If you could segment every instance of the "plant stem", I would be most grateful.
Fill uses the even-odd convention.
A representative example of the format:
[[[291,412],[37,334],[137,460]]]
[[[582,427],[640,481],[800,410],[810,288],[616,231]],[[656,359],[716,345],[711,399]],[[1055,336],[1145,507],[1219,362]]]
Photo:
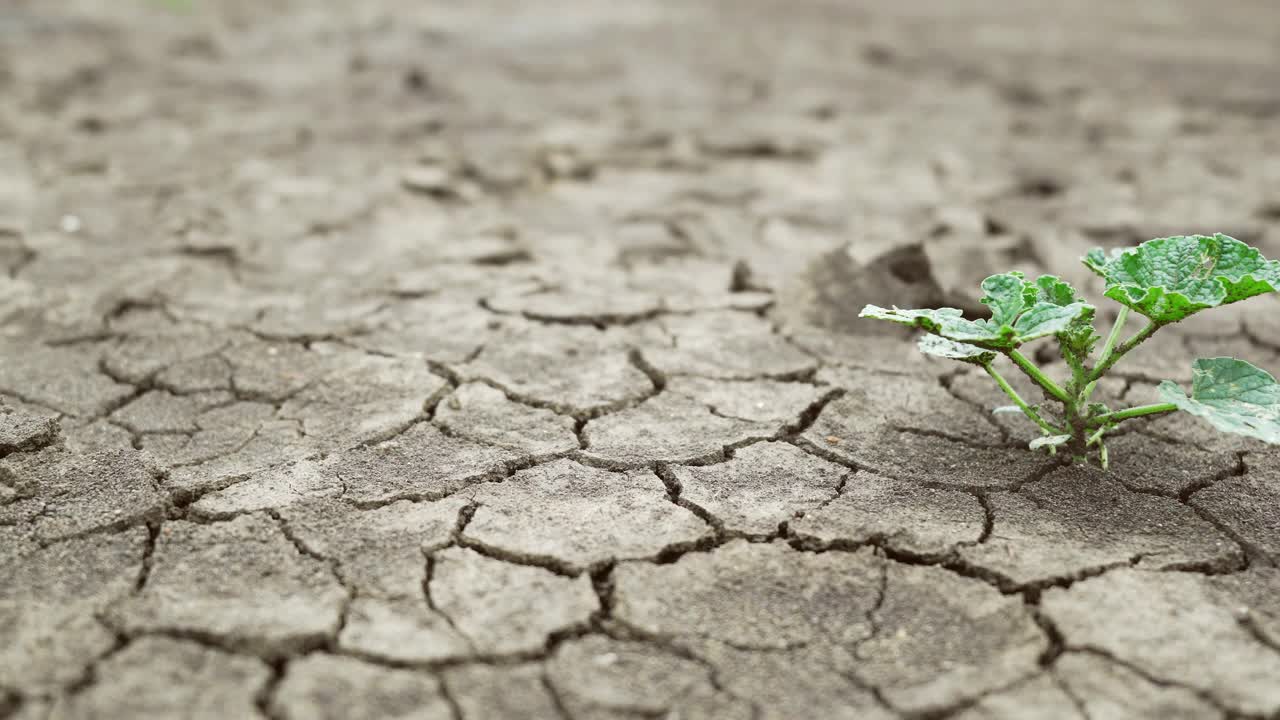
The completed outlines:
[[[1097,429],[1095,433],[1089,437],[1086,443],[1086,447],[1091,446],[1100,442],[1102,437],[1109,428],[1105,425]]]
[[[1094,418],[1092,422],[1097,425],[1110,425],[1134,418],[1170,412],[1177,410],[1177,406],[1171,403],[1155,404],[1135,407],[1102,415]]]
[[[1016,349],[1007,351],[1007,355],[1022,371],[1043,388],[1050,395],[1061,402],[1070,403],[1070,395],[1047,376],[1027,358]]]
[[[1154,334],[1162,326],[1153,321],[1128,340],[1123,343],[1112,352],[1104,357],[1094,369],[1090,376],[1090,382],[1096,382],[1108,371],[1125,355]]]
[[[1127,322],[1131,309],[1125,305],[1120,311],[1110,333],[1105,342],[1099,358],[1099,365],[1103,365],[1108,362]],[[1096,387],[1098,380],[1090,375],[1090,379],[1084,390],[1081,400],[1086,404],[1091,397]]]
[[[989,362],[983,366],[987,372],[1022,411],[1028,417],[1045,431],[1051,435],[1061,434],[1061,431],[1053,426],[1045,420],[1030,406],[1025,402],[1017,392],[995,369]]]
[[[1128,319],[1130,311],[1130,307],[1124,306],[1120,311],[1113,327],[1103,347],[1099,360],[1099,365],[1105,364],[1109,359],[1123,329]]]

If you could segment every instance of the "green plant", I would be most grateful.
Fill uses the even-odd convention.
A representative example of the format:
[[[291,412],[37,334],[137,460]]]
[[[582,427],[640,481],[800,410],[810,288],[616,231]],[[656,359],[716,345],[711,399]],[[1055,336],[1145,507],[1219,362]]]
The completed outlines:
[[[990,319],[968,320],[955,308],[908,310],[867,305],[859,316],[894,322],[928,331],[919,344],[923,353],[981,366],[1042,433],[1030,448],[1067,453],[1075,462],[1086,462],[1094,449],[1103,468],[1109,464],[1104,436],[1123,421],[1181,410],[1200,417],[1220,430],[1280,444],[1280,386],[1272,375],[1242,360],[1221,357],[1194,361],[1191,395],[1169,380],[1158,386],[1162,403],[1116,410],[1090,399],[1098,383],[1120,360],[1162,328],[1199,312],[1280,290],[1280,262],[1268,260],[1257,250],[1234,238],[1218,234],[1160,238],[1107,254],[1099,248],[1088,253],[1082,262],[1105,280],[1105,296],[1124,306],[1095,360],[1094,350],[1101,337],[1094,332],[1095,307],[1083,300],[1069,284],[1050,274],[1029,282],[1020,272],[989,276],[981,285],[986,294],[980,301],[991,309]],[[1053,337],[1072,376],[1064,385],[1054,381],[1019,350],[1025,343]],[[995,360],[1002,354],[1039,386],[1047,399],[1061,405],[1052,412],[1025,401],[995,368]],[[1122,333],[1132,312],[1146,317],[1147,325],[1123,342]]]

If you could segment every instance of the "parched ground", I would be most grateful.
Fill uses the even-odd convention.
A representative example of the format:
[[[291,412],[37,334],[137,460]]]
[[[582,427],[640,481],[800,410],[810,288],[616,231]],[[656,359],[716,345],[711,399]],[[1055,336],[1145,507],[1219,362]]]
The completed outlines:
[[[989,410],[1005,403],[984,376],[918,357],[909,339],[853,319],[862,302],[977,304],[976,281],[989,271],[1054,271],[1097,293],[1076,260],[1086,248],[1190,231],[1226,231],[1280,257],[1280,15],[1273,0],[882,3],[830,0],[343,2],[4,0],[0,31],[0,718],[450,718],[455,720],[681,718],[1278,718],[1280,707],[1280,453],[1179,417],[1145,423],[1112,440],[1113,472],[1067,468],[1025,450],[1029,426]],[[1280,304],[1267,297],[1164,332],[1099,391],[1113,404],[1143,402],[1159,379],[1187,380],[1192,356],[1231,354],[1280,371]]]

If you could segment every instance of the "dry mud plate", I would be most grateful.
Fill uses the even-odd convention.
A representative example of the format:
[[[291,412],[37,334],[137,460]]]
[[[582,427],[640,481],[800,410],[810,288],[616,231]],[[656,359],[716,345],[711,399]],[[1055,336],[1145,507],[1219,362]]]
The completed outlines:
[[[1180,416],[1136,424],[1112,443],[1112,472],[1064,467],[1024,449],[1032,428],[990,409],[1006,403],[981,374],[921,358],[908,338],[855,320],[862,303],[975,307],[977,279],[996,271],[1055,272],[1101,297],[1077,258],[1091,245],[1124,245],[1171,233],[1225,231],[1280,257],[1280,11],[1270,1],[896,3],[745,0],[521,3],[6,0],[0,14],[0,720],[202,718],[519,720],[1280,718],[1280,454]],[[1190,358],[1228,354],[1280,371],[1280,304],[1270,297],[1168,330],[1098,389],[1107,402],[1148,403],[1159,380],[1189,381]]]

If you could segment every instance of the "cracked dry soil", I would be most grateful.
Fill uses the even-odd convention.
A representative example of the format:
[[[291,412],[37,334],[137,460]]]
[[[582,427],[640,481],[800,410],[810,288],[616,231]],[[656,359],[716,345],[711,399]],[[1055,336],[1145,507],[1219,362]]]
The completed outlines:
[[[988,412],[1003,401],[981,375],[923,359],[903,335],[877,335],[849,318],[863,302],[976,304],[976,280],[996,270],[1054,271],[1099,295],[1075,260],[1087,247],[1192,231],[1226,231],[1280,257],[1280,11],[1267,2],[885,4],[744,0],[605,2],[308,3],[6,0],[0,25],[0,718],[411,718],[456,720],[690,718],[1280,718],[1280,454],[1178,417],[1137,425],[1115,440],[1113,472],[1065,468],[1024,450],[1030,426]],[[1160,379],[1187,379],[1192,355],[1235,354],[1280,371],[1280,306],[1269,298],[1169,330],[1099,390],[1111,402],[1142,403]]]

